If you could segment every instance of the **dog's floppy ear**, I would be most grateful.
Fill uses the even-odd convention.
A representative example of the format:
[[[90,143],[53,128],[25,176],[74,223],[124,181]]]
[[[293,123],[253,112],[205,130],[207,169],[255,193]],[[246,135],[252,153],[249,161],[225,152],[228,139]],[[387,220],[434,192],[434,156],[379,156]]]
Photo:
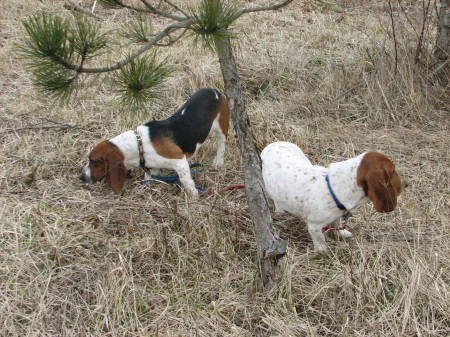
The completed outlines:
[[[115,194],[120,195],[124,186],[126,177],[128,172],[123,162],[123,157],[120,152],[116,151],[111,151],[107,157],[106,160],[107,167],[106,172],[106,181],[109,187],[111,187]]]
[[[390,212],[394,210],[396,206],[397,202],[397,197],[396,192],[389,176],[385,170],[381,169],[373,169],[367,176],[367,184],[368,190],[367,194],[369,198],[373,203],[375,208],[378,212]]]
[[[390,212],[394,210],[397,204],[397,197],[401,191],[401,180],[399,176],[395,171],[395,166],[388,158],[381,154],[373,152],[369,152],[364,157],[358,169],[358,185],[363,187],[364,190],[369,199],[373,202],[375,209],[379,212]]]

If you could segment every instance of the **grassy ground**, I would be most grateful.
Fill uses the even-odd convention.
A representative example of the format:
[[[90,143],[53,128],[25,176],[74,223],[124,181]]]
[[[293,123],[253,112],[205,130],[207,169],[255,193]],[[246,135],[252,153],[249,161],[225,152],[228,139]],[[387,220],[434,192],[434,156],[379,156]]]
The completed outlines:
[[[139,116],[118,108],[117,99],[108,84],[87,82],[70,105],[63,107],[51,103],[34,89],[15,46],[25,36],[20,20],[43,9],[69,15],[60,1],[4,1],[0,4],[0,249],[0,336],[442,336],[450,334],[449,173],[449,88],[444,85],[446,73],[437,71],[430,53],[434,37],[434,9],[424,27],[424,46],[418,62],[414,62],[423,19],[421,1],[392,1],[395,35],[394,45],[389,7],[386,1],[336,1],[345,12],[332,11],[308,1],[298,1],[281,12],[248,15],[235,27],[241,36],[234,47],[247,94],[250,119],[260,148],[276,140],[287,140],[300,145],[315,163],[325,165],[373,149],[392,157],[409,185],[393,214],[377,214],[370,204],[357,209],[349,223],[355,238],[348,242],[328,237],[329,253],[317,256],[303,222],[288,215],[273,215],[281,236],[288,241],[288,252],[283,261],[283,275],[277,287],[265,295],[256,291],[257,266],[253,228],[242,190],[191,201],[175,186],[137,184],[144,174],[137,170],[127,182],[124,195],[117,198],[103,183],[87,187],[76,179],[92,146],[152,118],[166,118],[198,88],[208,86],[223,89],[217,61],[213,54],[194,47],[190,38],[162,50],[177,70],[167,83],[164,97]],[[212,190],[243,183],[236,140],[231,132],[223,170],[210,168],[194,177],[197,184]],[[111,29],[132,17],[128,14],[108,11],[101,15],[105,29]],[[197,161],[209,164],[215,153],[214,141],[201,148]],[[72,128],[42,128],[62,123],[77,124]]]

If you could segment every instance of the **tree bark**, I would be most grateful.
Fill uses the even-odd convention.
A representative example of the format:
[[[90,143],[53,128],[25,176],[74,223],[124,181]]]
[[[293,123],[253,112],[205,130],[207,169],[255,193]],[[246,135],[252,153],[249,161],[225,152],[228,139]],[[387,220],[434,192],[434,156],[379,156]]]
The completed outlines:
[[[444,61],[448,59],[450,55],[450,0],[441,0],[441,6],[439,12],[438,25],[436,43],[434,52],[436,57],[440,60]]]
[[[254,226],[255,234],[257,240],[258,250],[259,272],[260,272],[259,285],[260,289],[270,289],[275,285],[280,273],[279,262],[279,258],[285,254],[286,250],[286,242],[279,237],[272,224],[273,223],[264,190],[261,168],[261,161],[258,153],[256,147],[245,105],[245,99],[242,94],[241,81],[238,75],[237,68],[229,39],[218,39],[215,44],[218,55],[225,86],[225,91],[227,98],[233,124],[238,140],[243,164],[244,174],[244,178],[248,203]]]

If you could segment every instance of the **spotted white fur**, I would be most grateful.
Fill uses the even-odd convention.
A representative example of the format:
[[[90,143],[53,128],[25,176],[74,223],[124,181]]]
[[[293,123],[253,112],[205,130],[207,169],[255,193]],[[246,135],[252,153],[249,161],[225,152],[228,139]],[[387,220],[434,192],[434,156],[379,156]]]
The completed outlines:
[[[305,220],[316,251],[326,251],[326,246],[322,228],[338,220],[346,212],[339,209],[329,192],[325,178],[328,173],[332,188],[338,199],[348,210],[369,201],[363,189],[357,185],[357,169],[365,153],[348,160],[331,164],[329,168],[313,165],[298,146],[287,142],[277,142],[267,146],[261,153],[262,165],[262,172],[266,191],[275,204],[275,212],[281,212],[285,211]],[[344,237],[352,237],[351,232],[341,229],[340,234]]]

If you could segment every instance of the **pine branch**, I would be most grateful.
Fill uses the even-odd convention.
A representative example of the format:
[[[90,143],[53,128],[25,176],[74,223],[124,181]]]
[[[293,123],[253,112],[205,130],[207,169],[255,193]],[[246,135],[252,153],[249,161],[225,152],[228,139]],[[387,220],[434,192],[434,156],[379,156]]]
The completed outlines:
[[[167,3],[167,4],[171,6],[175,9],[180,12],[185,16],[186,16],[186,18],[190,16],[184,11],[176,5],[169,1],[170,0],[165,0],[163,1]]]
[[[154,14],[171,19],[176,21],[183,22],[187,20],[188,18],[185,16],[179,16],[171,14],[165,11],[163,11],[155,7],[145,0],[140,0],[145,6],[148,10]]]
[[[244,14],[246,14],[254,12],[265,11],[276,10],[286,6],[295,0],[285,0],[283,2],[269,6],[256,7],[250,8],[245,8],[238,11],[235,14],[232,18],[233,21],[237,20],[238,18]]]
[[[165,45],[170,45],[174,42],[170,42],[167,44],[161,44],[158,42],[169,36],[172,33],[183,28],[186,30],[190,29],[202,34],[202,29],[204,36],[206,31],[209,34],[220,30],[220,28],[225,28],[244,14],[260,11],[276,10],[290,4],[294,0],[286,0],[278,4],[268,6],[240,9],[242,10],[236,10],[230,6],[228,11],[225,11],[225,18],[214,27],[207,24],[201,29],[196,30],[195,21],[195,14],[188,17],[175,16],[169,13],[160,10],[153,6],[145,0],[141,0],[148,10],[155,14],[161,15],[165,17],[173,19],[180,22],[168,26],[162,31],[154,36],[140,48],[133,53],[128,57],[119,61],[113,65],[102,67],[93,68],[81,67],[60,60],[60,63],[68,69],[74,70],[81,73],[102,73],[117,70],[135,59],[153,46]],[[119,0],[111,0],[108,2],[112,2],[123,7],[135,10],[136,8],[124,4]],[[234,37],[229,33],[227,33],[227,37]],[[207,45],[212,45],[210,41]],[[184,31],[180,36],[184,35]],[[178,37],[175,41],[179,39]]]
[[[129,24],[129,27],[128,31],[123,33],[122,35],[133,42],[138,43],[149,42],[149,38],[152,34],[152,29],[153,31],[151,24],[146,21],[140,16],[139,17],[139,18],[133,21]]]
[[[172,71],[170,67],[167,66],[167,59],[161,62],[156,61],[156,53],[153,53],[153,55],[133,60],[128,64],[121,68],[119,72],[113,80],[118,92],[121,93],[121,101],[123,105],[135,110],[138,108],[142,107],[149,101],[157,97],[160,92],[157,88],[162,84]]]
[[[158,43],[154,45],[161,47],[165,47],[173,45],[175,43],[183,37],[187,31],[187,29],[184,29],[177,37],[173,38],[169,36],[169,40],[168,42],[163,44],[164,43]]]
[[[184,15],[175,15],[152,4],[147,0],[139,0],[145,8],[128,5],[121,0],[101,0],[102,3],[114,8],[124,8],[135,11],[156,15],[177,21],[165,27],[160,33],[152,35],[149,27],[141,23],[132,27],[132,33],[128,36],[137,37],[137,41],[145,43],[126,57],[113,64],[101,67],[87,67],[88,61],[98,51],[107,46],[108,42],[105,34],[101,34],[99,25],[88,21],[85,16],[76,15],[74,24],[57,16],[52,16],[44,13],[40,16],[34,16],[23,23],[32,42],[20,48],[24,55],[29,59],[28,66],[35,77],[35,85],[47,94],[66,102],[70,97],[81,74],[98,74],[120,70],[119,81],[122,86],[121,91],[124,95],[123,101],[135,105],[155,96],[150,89],[160,84],[169,71],[162,66],[151,63],[147,64],[148,58],[141,60],[137,59],[153,46],[170,46],[183,37],[188,30],[192,30],[196,35],[197,40],[202,39],[205,46],[213,48],[217,39],[227,39],[235,37],[227,28],[243,14],[260,11],[275,10],[290,4],[293,0],[285,0],[270,6],[239,9],[233,0],[226,1],[216,0],[203,0],[202,5],[198,9],[185,12],[169,0],[161,0],[160,5],[163,1]],[[139,71],[146,73],[144,77],[137,76]],[[176,37],[170,35],[182,29]],[[157,68],[149,67],[152,64]]]
[[[138,12],[150,13],[150,11],[149,10],[125,4],[120,0],[102,0],[100,1],[104,6],[109,7],[115,9],[120,9],[124,8]]]
[[[157,45],[158,42],[165,38],[170,36],[170,34],[180,29],[188,29],[189,25],[184,22],[168,25],[163,31],[159,33],[154,35],[150,40],[129,56],[124,59],[119,61],[113,65],[101,67],[93,68],[79,67],[72,64],[65,63],[66,68],[69,69],[75,70],[81,73],[102,73],[109,72],[121,69],[125,65],[129,63],[136,58],[144,53],[148,50],[153,46]]]
[[[233,38],[236,36],[227,30],[228,27],[233,23],[233,17],[238,10],[235,4],[228,1],[225,5],[221,0],[203,0],[199,8],[191,9],[190,22],[190,29],[193,30],[196,35],[195,42],[202,41],[203,45],[206,49],[214,49],[216,45],[215,42],[218,39],[228,39]]]

